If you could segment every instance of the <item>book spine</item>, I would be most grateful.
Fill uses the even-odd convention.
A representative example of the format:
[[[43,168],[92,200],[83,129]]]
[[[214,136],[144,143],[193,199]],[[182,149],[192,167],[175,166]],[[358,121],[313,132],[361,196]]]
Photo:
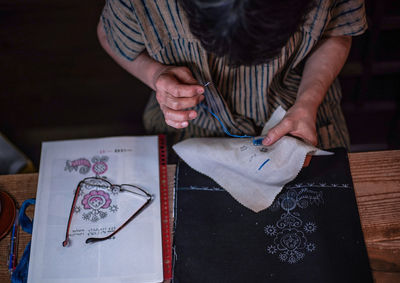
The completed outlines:
[[[166,139],[165,135],[159,135],[158,139],[159,141],[159,153],[160,187],[161,209],[162,240],[163,256],[163,264],[164,280],[172,279],[172,254],[171,241],[170,218],[169,208],[168,191],[167,166],[167,156]]]

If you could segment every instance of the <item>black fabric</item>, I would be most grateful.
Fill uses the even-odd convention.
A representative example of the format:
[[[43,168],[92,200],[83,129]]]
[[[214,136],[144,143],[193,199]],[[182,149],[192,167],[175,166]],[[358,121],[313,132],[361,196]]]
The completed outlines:
[[[174,250],[175,254],[174,267],[174,283],[219,282],[327,282],[372,282],[372,278],[360,223],[346,151],[342,149],[334,149],[336,155],[313,157],[309,166],[303,169],[297,178],[286,186],[277,197],[271,207],[258,213],[253,212],[240,204],[209,178],[195,171],[181,161],[178,165],[176,181]]]

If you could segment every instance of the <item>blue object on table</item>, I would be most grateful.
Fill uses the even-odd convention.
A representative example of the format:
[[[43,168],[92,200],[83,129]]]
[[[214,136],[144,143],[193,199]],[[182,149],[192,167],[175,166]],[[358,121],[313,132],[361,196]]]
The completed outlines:
[[[17,243],[19,224],[19,218],[17,215],[14,220],[14,223],[12,228],[11,239],[10,247],[9,262],[9,271],[12,272],[13,272],[15,265],[15,258],[17,255],[16,250],[17,252],[18,246],[17,248]],[[18,209],[16,209],[16,213],[18,214]]]
[[[23,283],[27,282],[28,274],[29,261],[31,242],[29,242],[26,247],[24,251],[23,255],[19,263],[13,273],[11,279],[11,283]],[[35,205],[35,199],[26,199],[23,203],[19,211],[19,222],[22,230],[32,235],[33,221],[24,213],[29,205]]]

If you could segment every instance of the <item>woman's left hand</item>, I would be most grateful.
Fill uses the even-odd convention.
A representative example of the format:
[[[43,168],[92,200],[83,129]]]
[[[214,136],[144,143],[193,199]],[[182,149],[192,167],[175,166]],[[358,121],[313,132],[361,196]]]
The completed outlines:
[[[300,138],[306,142],[315,146],[318,142],[317,138],[316,127],[316,112],[303,105],[298,105],[294,104],[287,112],[281,122],[270,130],[266,136],[263,141],[263,145],[268,146],[273,144],[282,137],[289,134]]]

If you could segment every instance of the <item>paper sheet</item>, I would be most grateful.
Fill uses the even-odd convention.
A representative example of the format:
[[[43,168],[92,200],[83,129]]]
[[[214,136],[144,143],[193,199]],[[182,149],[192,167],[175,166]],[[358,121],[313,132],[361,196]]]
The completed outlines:
[[[320,150],[295,138],[284,136],[269,148],[262,145],[254,146],[251,138],[196,138],[185,140],[173,146],[174,150],[186,163],[194,169],[210,177],[231,194],[240,203],[254,211],[258,212],[269,207],[284,185],[294,179],[300,171],[308,153],[323,155],[331,153]],[[280,106],[274,113],[264,127],[263,136],[284,117],[285,112]]]
[[[43,143],[33,230],[28,282],[52,283],[67,282],[163,282],[159,181],[158,148],[158,137],[125,137]],[[77,202],[77,207],[72,218],[70,234],[71,245],[67,247],[62,246],[65,236],[68,218],[77,184],[84,178],[93,177],[96,173],[108,179],[112,184],[132,184],[140,186],[153,195],[154,200],[145,210],[111,239],[87,245],[84,241],[90,237],[104,237],[121,225],[142,203],[143,199],[136,199],[128,193],[102,193],[94,201],[105,201],[102,205],[102,209],[93,209],[99,204],[88,202],[89,190],[82,190]]]

